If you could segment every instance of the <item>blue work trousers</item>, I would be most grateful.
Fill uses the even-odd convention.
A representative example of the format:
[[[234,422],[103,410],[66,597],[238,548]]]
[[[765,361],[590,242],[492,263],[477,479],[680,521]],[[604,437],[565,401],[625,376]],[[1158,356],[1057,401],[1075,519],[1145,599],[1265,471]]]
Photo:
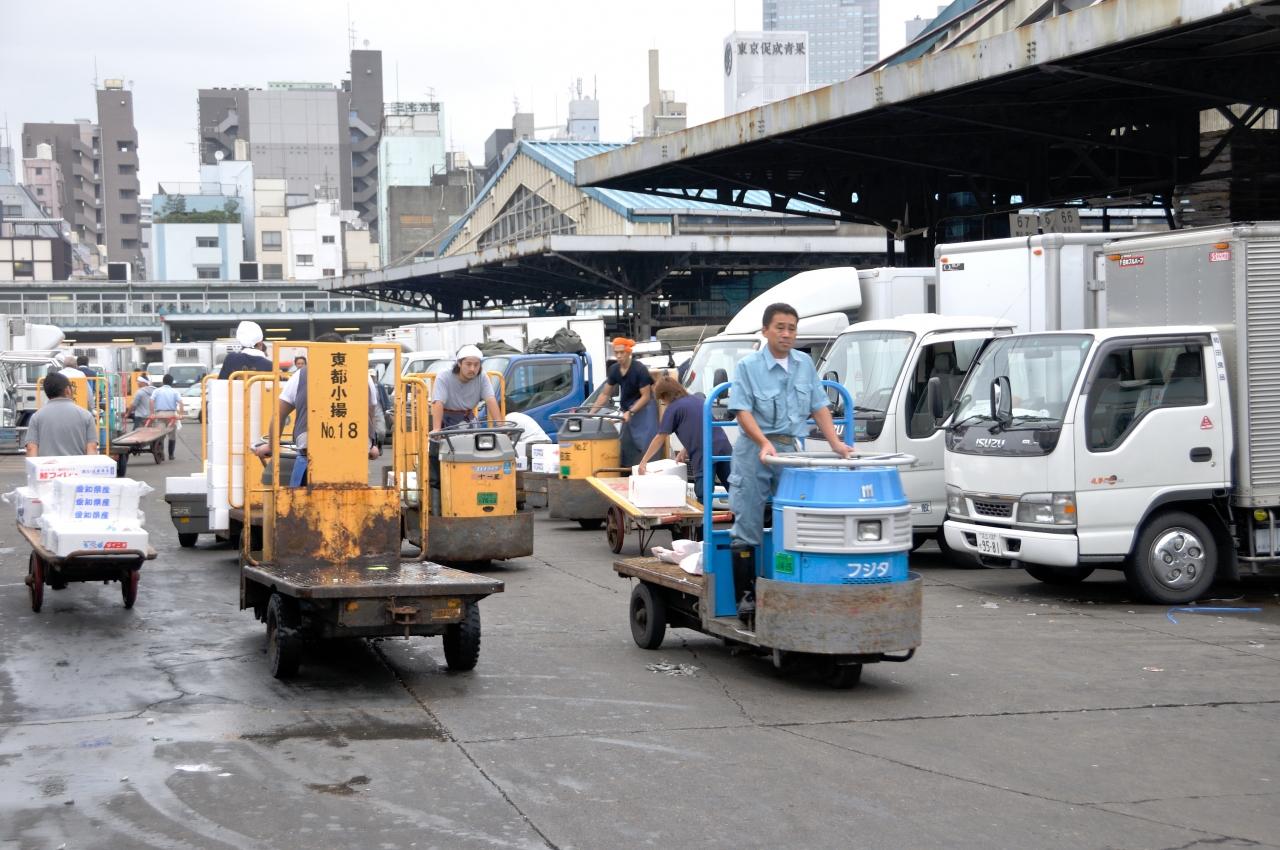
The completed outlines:
[[[762,542],[764,511],[776,488],[782,468],[764,464],[759,457],[760,448],[744,434],[739,434],[733,449],[732,471],[729,477],[729,503],[734,515],[734,523],[731,530],[731,536],[736,543],[759,547]],[[798,449],[798,441],[783,443],[771,440],[778,454],[793,452]]]

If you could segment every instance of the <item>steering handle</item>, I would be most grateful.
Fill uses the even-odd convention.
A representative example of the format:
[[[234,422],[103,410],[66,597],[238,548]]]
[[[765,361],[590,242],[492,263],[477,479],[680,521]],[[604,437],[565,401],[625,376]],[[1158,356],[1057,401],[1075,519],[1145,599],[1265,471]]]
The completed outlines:
[[[765,463],[775,466],[790,467],[815,468],[819,467],[852,469],[870,467],[900,467],[913,465],[918,461],[915,456],[902,453],[892,453],[872,455],[854,455],[847,458],[840,458],[832,452],[793,452],[764,457]]]

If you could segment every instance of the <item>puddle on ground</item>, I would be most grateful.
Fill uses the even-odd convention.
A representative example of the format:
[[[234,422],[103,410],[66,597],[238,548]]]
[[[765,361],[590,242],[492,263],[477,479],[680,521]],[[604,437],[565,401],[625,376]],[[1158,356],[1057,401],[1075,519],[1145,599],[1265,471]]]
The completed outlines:
[[[395,723],[367,714],[358,714],[342,720],[338,723],[323,723],[310,721],[273,731],[243,734],[240,739],[270,746],[293,740],[312,740],[321,741],[335,748],[344,748],[354,741],[397,740],[448,740],[444,731],[434,720],[424,717],[419,723]]]

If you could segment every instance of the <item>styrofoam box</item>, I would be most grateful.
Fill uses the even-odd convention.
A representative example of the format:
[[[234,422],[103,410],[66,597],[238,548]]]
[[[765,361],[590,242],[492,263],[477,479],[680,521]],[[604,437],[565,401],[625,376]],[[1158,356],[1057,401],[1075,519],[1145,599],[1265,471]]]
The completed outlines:
[[[652,475],[656,474],[671,475],[678,477],[683,481],[687,481],[687,464],[679,463],[671,459],[663,459],[649,462],[646,466],[646,474]],[[638,475],[638,467],[632,466],[632,476]]]
[[[18,523],[24,526],[34,528],[38,527],[38,521],[44,507],[41,500],[33,487],[18,487],[15,492],[15,504]]]
[[[91,477],[114,477],[118,471],[114,458],[102,455],[77,455],[75,456],[55,456],[26,458],[27,485],[42,494],[49,492],[49,486],[52,482],[66,478]]]
[[[198,473],[188,476],[165,477],[165,493],[171,495],[204,495],[207,491],[207,481],[203,473]]]
[[[127,519],[131,521],[138,515],[140,500],[143,494],[152,491],[144,482],[126,478],[81,477],[73,479],[60,479],[53,483],[53,496],[43,496],[44,508],[43,515],[52,519],[67,520],[121,522]]]
[[[656,475],[631,476],[628,480],[629,499],[636,507],[645,508],[679,507],[686,504],[686,485],[683,480],[673,475],[658,474]]]
[[[149,541],[149,533],[140,528],[117,526],[110,523],[75,521],[46,524],[42,536],[44,546],[58,556],[62,557],[78,551],[91,551],[109,554],[114,551],[133,549],[145,549]]]
[[[532,472],[558,474],[560,470],[560,448],[558,444],[535,444],[531,446],[531,468]]]
[[[225,508],[217,508],[210,511],[209,516],[209,523],[210,529],[216,531],[229,529],[229,509]]]

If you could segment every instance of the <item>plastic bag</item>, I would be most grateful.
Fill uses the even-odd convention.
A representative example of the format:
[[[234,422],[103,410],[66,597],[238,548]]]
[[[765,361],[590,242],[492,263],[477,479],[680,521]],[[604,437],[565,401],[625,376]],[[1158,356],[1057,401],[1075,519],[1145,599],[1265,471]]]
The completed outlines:
[[[696,541],[684,539],[673,540],[671,549],[658,546],[652,547],[651,551],[654,556],[665,562],[679,565],[685,572],[694,575],[699,575],[703,574],[702,561],[702,544]]]

